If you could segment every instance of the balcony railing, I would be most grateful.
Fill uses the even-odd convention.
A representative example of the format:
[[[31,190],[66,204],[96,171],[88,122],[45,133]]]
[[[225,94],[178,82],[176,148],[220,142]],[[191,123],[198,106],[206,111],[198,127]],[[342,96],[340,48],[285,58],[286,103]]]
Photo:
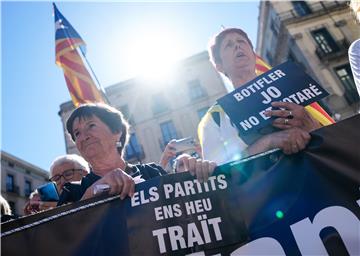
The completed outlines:
[[[348,3],[344,1],[338,2],[340,1],[318,1],[320,2],[311,3],[307,2],[311,12],[305,15],[300,15],[293,9],[290,10],[279,14],[279,20],[283,22],[301,19],[306,19],[323,14],[338,8],[341,7],[348,8]]]
[[[319,45],[316,49],[315,52],[319,59],[326,62],[336,59],[339,57],[347,55],[349,44],[347,40],[343,39],[344,40],[336,41],[337,48],[330,52],[325,52]]]

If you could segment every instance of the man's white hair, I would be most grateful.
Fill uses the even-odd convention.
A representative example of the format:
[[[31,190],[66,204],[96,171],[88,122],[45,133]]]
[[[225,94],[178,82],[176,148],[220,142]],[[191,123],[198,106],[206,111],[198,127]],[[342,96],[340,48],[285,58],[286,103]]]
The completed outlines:
[[[84,170],[89,173],[90,171],[89,165],[84,158],[78,155],[74,154],[66,154],[68,155],[63,155],[56,158],[55,159],[50,166],[50,177],[53,176],[53,171],[56,166],[66,163],[71,163],[73,164],[75,169],[80,169]]]
[[[6,200],[1,194],[0,196],[0,204],[1,212],[1,216],[4,215],[11,215],[12,213],[9,203]]]
[[[350,7],[353,11],[356,17],[358,22],[360,22],[360,0],[351,0],[350,5]]]

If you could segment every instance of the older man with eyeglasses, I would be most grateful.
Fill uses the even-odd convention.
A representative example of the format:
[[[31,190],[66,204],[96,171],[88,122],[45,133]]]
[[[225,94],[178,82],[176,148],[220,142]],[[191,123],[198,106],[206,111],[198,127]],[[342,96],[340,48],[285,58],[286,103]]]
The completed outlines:
[[[57,186],[58,192],[61,193],[63,188],[64,184],[68,182],[81,181],[82,177],[86,176],[89,172],[89,166],[87,162],[81,156],[73,154],[67,154],[69,155],[64,155],[56,158],[53,162],[50,167],[50,179],[48,180],[55,182]]]
[[[57,157],[52,163],[50,167],[50,176],[49,180],[56,183],[56,185],[59,195],[62,191],[65,183],[72,182],[81,181],[81,179],[89,173],[90,169],[88,164],[85,159],[78,155],[74,154],[70,154]],[[29,202],[25,205],[24,210],[24,214],[27,215],[35,213],[40,211],[45,210],[56,207],[56,202],[41,202],[40,197],[36,189],[29,197]]]

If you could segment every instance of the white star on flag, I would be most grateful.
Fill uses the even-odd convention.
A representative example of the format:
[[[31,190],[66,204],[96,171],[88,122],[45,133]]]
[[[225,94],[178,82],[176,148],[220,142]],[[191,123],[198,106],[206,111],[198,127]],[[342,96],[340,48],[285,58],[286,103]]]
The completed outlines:
[[[62,24],[62,20],[60,19],[56,21],[55,26],[55,30],[61,29],[65,29],[66,27]]]

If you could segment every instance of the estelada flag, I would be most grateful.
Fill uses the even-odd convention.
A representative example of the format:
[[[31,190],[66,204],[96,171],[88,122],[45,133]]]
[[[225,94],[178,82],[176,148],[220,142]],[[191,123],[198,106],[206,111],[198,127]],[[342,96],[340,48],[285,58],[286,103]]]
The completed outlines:
[[[56,64],[62,68],[64,73],[65,78],[73,103],[76,107],[83,103],[98,102],[105,102],[102,97],[86,67],[81,56],[80,55],[77,48],[81,47],[80,50],[85,51],[85,43],[77,32],[60,12],[53,2],[55,22],[56,59]]]
[[[314,102],[304,108],[311,114],[313,118],[319,122],[324,126],[329,125],[335,123],[335,122],[323,108],[316,102]],[[260,56],[256,55],[256,61],[255,70],[257,75],[260,75],[266,72],[271,69],[271,65],[270,67]]]

